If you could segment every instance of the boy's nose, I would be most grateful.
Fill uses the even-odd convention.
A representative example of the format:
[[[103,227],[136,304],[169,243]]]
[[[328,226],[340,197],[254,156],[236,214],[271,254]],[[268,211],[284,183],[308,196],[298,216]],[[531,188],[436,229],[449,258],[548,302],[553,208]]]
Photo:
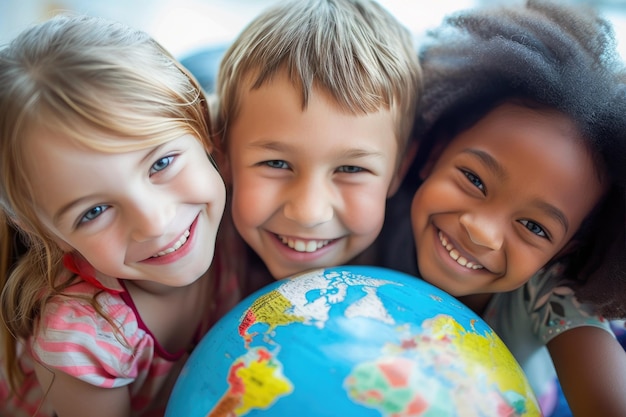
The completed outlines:
[[[332,191],[327,189],[324,184],[320,184],[315,181],[310,181],[299,184],[291,190],[283,208],[284,216],[290,220],[304,227],[310,228],[330,221],[333,217],[334,213]]]
[[[502,248],[504,241],[504,226],[501,219],[496,216],[487,213],[479,215],[474,213],[466,213],[460,216],[460,222],[466,231],[470,239],[474,244],[488,248],[492,250],[498,250]]]

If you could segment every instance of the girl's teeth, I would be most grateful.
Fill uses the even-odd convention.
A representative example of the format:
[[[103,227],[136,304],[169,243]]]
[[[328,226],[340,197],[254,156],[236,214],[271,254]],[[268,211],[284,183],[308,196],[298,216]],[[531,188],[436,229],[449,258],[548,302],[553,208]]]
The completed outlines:
[[[158,257],[166,255],[173,252],[177,250],[185,244],[190,234],[189,230],[186,230],[178,241],[174,243],[175,244],[171,247],[159,252],[155,255],[152,256],[154,257]]]
[[[466,268],[475,270],[485,268],[479,264],[474,264],[473,262],[469,261],[458,252],[451,243],[448,242],[441,231],[438,234],[440,241],[442,245],[448,252],[450,257],[454,260],[460,265],[466,267]]]

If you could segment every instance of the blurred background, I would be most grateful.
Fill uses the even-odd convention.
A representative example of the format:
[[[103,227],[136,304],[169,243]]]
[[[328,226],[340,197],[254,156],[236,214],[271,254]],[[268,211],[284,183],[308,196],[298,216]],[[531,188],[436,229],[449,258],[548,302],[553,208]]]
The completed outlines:
[[[63,11],[72,11],[114,19],[147,31],[195,73],[195,66],[217,66],[224,48],[255,15],[265,8],[282,0],[0,0],[0,47],[27,26]],[[377,0],[413,32],[417,38],[429,28],[437,25],[445,15],[455,11],[479,5],[518,2],[524,0]],[[604,16],[613,22],[621,55],[626,58],[626,0],[561,0],[565,2],[593,4]],[[201,79],[202,84],[210,89],[211,79]]]

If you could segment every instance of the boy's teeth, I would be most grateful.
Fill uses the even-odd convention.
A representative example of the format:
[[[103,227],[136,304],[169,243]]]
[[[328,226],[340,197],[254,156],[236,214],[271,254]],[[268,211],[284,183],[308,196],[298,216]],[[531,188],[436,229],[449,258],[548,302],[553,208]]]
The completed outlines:
[[[439,231],[438,235],[441,243],[443,247],[447,250],[451,258],[456,261],[460,265],[466,267],[466,268],[475,270],[485,268],[479,264],[475,264],[462,256],[460,254],[454,247],[451,243],[449,243],[441,231]]]
[[[177,242],[175,242],[173,246],[157,253],[158,254],[151,256],[154,257],[158,257],[166,255],[173,252],[177,250],[185,244],[190,234],[189,230],[186,230],[181,237]]]
[[[327,245],[331,241],[327,240],[307,240],[295,239],[284,237],[279,235],[278,236],[282,243],[286,245],[292,249],[298,252],[305,252],[309,253],[314,252],[319,249]]]

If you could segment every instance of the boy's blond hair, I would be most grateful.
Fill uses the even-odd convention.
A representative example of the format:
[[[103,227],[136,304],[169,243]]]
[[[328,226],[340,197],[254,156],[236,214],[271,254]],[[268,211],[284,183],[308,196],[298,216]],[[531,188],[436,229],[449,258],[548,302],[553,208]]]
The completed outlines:
[[[330,95],[341,109],[353,114],[361,114],[375,112],[382,108],[394,110],[399,153],[404,153],[413,123],[415,107],[421,91],[421,71],[411,34],[403,25],[377,2],[368,0],[292,0],[283,2],[261,14],[248,25],[226,52],[219,69],[217,89],[219,111],[217,115],[217,130],[227,148],[229,126],[237,116],[243,90],[260,88],[279,72],[284,71],[294,85],[301,90],[303,110],[307,105],[313,88],[318,88]]]

